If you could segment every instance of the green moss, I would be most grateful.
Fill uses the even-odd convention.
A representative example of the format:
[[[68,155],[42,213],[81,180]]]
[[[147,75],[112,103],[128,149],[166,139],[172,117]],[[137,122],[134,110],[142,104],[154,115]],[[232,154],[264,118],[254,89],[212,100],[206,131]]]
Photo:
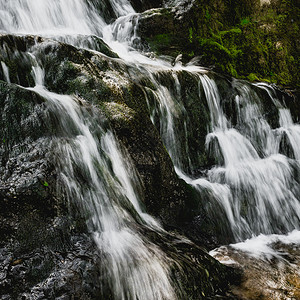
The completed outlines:
[[[206,9],[205,14],[206,21],[207,19],[209,21],[211,18],[211,14],[209,13],[209,9]]]
[[[154,41],[155,39],[157,43],[164,43],[168,44],[170,42],[171,38],[170,39],[170,34],[158,34],[160,35],[156,35],[154,39]]]
[[[242,34],[242,30],[239,28],[231,28],[231,29],[223,31],[220,31],[219,33],[222,38],[229,38],[235,35],[239,35]]]
[[[153,50],[159,51],[164,48],[169,47],[171,44],[172,38],[171,34],[167,33],[163,33],[165,34],[158,34],[153,37],[150,39],[148,39],[148,41]]]
[[[256,81],[258,81],[259,80],[257,76],[255,75],[257,74],[251,73],[247,76],[247,77],[249,81],[253,81],[251,82]]]
[[[151,24],[151,30],[155,31],[156,35],[151,37],[150,44],[153,50],[160,54],[175,55],[182,52],[184,59],[189,60],[193,56],[199,56],[202,65],[237,78],[256,80],[264,80],[286,86],[300,87],[299,69],[300,65],[299,55],[300,51],[299,34],[299,18],[300,10],[296,0],[272,1],[270,5],[260,5],[260,1],[240,0],[217,1],[195,0],[193,7],[180,20],[173,24],[162,13],[161,17],[166,19],[159,22],[158,16]],[[154,23],[161,24],[167,24],[167,26],[159,26],[154,29]],[[254,79],[253,74],[257,77]]]
[[[189,29],[189,40],[191,44],[193,40],[193,30],[191,26]]]
[[[247,18],[243,19],[242,19],[240,23],[242,26],[246,25],[250,23],[250,20]]]
[[[228,69],[227,68],[229,75],[230,73],[233,77],[237,77],[239,76],[236,70],[233,65],[229,63],[227,67]]]
[[[199,40],[200,47],[205,48],[205,50],[211,51],[210,52],[211,54],[220,57],[223,55],[226,57],[230,58],[231,56],[231,52],[225,47],[219,43],[211,39],[199,39]]]

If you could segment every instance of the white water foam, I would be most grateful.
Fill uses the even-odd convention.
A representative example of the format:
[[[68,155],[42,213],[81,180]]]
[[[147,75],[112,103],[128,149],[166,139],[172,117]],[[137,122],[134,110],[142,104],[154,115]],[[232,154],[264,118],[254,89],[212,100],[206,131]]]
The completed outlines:
[[[271,246],[279,242],[286,245],[291,245],[291,246],[295,245],[300,246],[300,231],[295,230],[285,235],[276,235],[278,234],[267,235],[261,234],[257,236],[239,243],[229,245],[235,249],[240,250],[247,253],[247,254],[256,258],[265,259],[269,260],[273,257],[283,258],[284,253],[280,252]],[[214,255],[214,251],[210,254]]]

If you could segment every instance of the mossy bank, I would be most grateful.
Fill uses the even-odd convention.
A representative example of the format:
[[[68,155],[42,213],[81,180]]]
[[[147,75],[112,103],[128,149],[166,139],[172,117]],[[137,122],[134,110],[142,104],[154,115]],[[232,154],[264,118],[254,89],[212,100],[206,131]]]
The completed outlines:
[[[139,30],[145,42],[159,55],[170,55],[174,57],[183,53],[183,60],[186,62],[198,56],[200,64],[227,75],[252,81],[263,81],[276,84],[294,89],[300,87],[299,67],[300,40],[299,22],[300,8],[299,2],[295,0],[248,1],[222,0],[213,1],[197,0],[193,2],[183,2],[178,8],[164,8],[147,11],[141,16]]]

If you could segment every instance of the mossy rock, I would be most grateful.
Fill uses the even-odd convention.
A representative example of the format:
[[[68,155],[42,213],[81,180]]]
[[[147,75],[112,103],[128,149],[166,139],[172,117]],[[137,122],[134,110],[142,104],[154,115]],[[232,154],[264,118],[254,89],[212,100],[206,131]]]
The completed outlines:
[[[0,60],[5,64],[8,69],[9,77],[10,81],[17,84],[28,87],[29,86],[33,86],[34,84],[33,78],[31,74],[32,68],[32,59],[29,55],[25,54],[26,49],[33,46],[37,42],[42,41],[42,38],[32,36],[22,37],[15,37],[11,35],[0,35],[0,43],[2,50],[0,56]],[[2,68],[0,68],[0,80],[5,80]]]
[[[214,1],[199,0],[191,2],[183,2],[174,9],[163,9],[146,12],[141,15],[138,31],[143,40],[147,41],[150,48],[159,55],[170,55],[175,58],[178,54],[183,54],[183,63],[199,55],[201,64],[218,72],[242,79],[247,79],[251,81],[262,81],[279,84],[286,87],[300,88],[300,79],[298,70],[300,65],[299,54],[300,48],[299,33],[300,27],[298,15],[299,7],[294,0],[284,1],[271,1],[270,5],[260,6],[259,1],[252,2],[247,0],[239,1]]]
[[[16,85],[0,81],[0,113],[2,116],[0,120],[0,132],[2,145],[9,149],[11,149],[13,145],[20,143],[24,141],[24,137],[33,139],[34,140],[40,137],[49,135],[49,131],[46,129],[47,127],[43,120],[44,114],[44,99],[34,92],[27,90]],[[34,113],[36,116],[36,120],[31,119]]]

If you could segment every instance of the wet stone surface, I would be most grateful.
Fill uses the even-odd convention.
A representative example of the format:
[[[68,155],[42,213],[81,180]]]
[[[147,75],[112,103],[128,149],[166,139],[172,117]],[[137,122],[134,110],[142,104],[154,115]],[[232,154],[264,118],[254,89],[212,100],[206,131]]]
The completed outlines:
[[[226,265],[234,267],[242,272],[241,284],[238,286],[233,286],[231,290],[232,294],[238,299],[245,300],[253,300],[257,299],[268,300],[275,300],[279,299],[286,300],[296,300],[300,299],[300,247],[298,243],[286,244],[279,242],[268,245],[274,254],[266,253],[256,254],[249,252],[236,249],[230,246],[224,246],[212,252],[213,256]]]

